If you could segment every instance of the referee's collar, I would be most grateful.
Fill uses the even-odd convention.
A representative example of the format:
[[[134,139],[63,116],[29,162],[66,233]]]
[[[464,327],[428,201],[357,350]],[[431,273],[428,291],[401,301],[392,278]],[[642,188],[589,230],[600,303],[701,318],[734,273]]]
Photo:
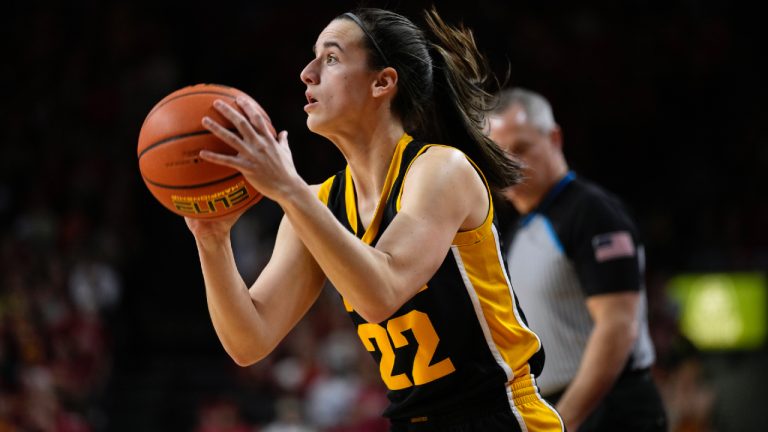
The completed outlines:
[[[546,209],[562,191],[564,188],[574,180],[576,176],[573,171],[568,171],[566,175],[555,184],[545,196],[537,207],[523,217],[520,221],[520,227],[524,227],[532,220],[535,215],[540,213]]]

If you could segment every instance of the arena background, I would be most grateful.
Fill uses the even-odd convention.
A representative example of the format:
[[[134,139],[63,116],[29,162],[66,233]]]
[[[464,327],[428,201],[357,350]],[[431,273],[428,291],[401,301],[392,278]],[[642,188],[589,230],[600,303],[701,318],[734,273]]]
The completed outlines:
[[[142,1],[7,2],[0,17],[3,31],[0,202],[0,431],[281,431],[291,421],[319,431],[386,431],[379,415],[385,403],[375,367],[358,342],[331,289],[275,353],[257,366],[240,369],[225,355],[209,322],[194,242],[181,218],[165,210],[153,199],[139,177],[135,151],[139,127],[150,108],[166,94],[185,85],[207,82],[230,84],[248,92],[264,105],[278,129],[287,129],[297,168],[308,182],[320,182],[344,165],[333,145],[305,130],[304,86],[297,76],[310,57],[316,36],[333,16],[357,6],[356,2],[229,1],[170,3]],[[647,244],[651,324],[659,358],[654,373],[663,392],[673,431],[764,431],[767,384],[765,272],[768,267],[768,163],[764,18],[736,1],[669,1],[583,2],[478,0],[469,2],[436,2],[448,22],[463,22],[474,29],[480,46],[499,75],[510,71],[509,83],[534,89],[549,97],[565,134],[565,152],[575,170],[622,196],[637,218]],[[686,305],[670,294],[679,274],[734,273],[751,276],[751,312],[713,310],[703,321],[735,320],[756,329],[751,342],[704,346],[690,339],[680,324]],[[237,258],[247,282],[254,280],[269,254],[281,210],[265,200],[252,209],[235,228]],[[386,6],[419,21],[426,1],[369,2],[370,6]]]

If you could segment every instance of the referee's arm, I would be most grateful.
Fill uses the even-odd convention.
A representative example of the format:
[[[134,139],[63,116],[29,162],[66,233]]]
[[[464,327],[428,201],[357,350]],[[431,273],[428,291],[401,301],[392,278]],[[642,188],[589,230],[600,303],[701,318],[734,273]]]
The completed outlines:
[[[574,215],[578,229],[569,236],[568,249],[586,299],[586,305],[593,322],[593,327],[584,350],[577,373],[556,405],[569,431],[576,431],[608,393],[625,367],[639,332],[639,313],[643,284],[641,250],[637,241],[637,232],[634,224],[620,205],[606,198],[600,199],[595,198],[583,203]]]
[[[577,374],[557,404],[557,409],[566,424],[568,430],[576,431],[610,389],[625,365],[638,333],[638,321],[636,316],[640,299],[640,293],[635,291],[627,291],[613,293],[601,294],[588,297],[586,305],[595,324],[588,340]]]

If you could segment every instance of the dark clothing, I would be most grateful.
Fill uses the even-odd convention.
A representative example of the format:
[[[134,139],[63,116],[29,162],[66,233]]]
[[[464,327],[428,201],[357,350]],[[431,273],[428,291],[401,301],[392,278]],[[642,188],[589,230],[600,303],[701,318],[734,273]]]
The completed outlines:
[[[475,413],[467,410],[474,407],[502,406],[515,415],[505,429],[512,430],[521,422],[540,425],[530,430],[560,431],[561,423],[555,411],[543,402],[536,389],[534,376],[538,374],[543,363],[543,355],[538,338],[527,326],[508,281],[494,221],[493,203],[481,227],[457,233],[442,263],[430,280],[391,317],[380,323],[368,323],[345,301],[345,305],[363,344],[378,364],[382,379],[387,386],[390,404],[384,415],[400,425],[432,425],[457,412]],[[404,180],[413,161],[433,145],[412,140],[406,133],[396,147],[377,209],[369,227],[362,227],[359,220],[354,185],[349,167],[329,179],[322,185],[318,194],[342,225],[373,247],[399,212]]]
[[[603,406],[590,420],[598,430],[622,431],[631,429],[604,427],[603,423],[613,425],[613,416],[628,422],[656,422],[665,416],[652,380],[633,379],[652,366],[655,355],[648,328],[644,276],[644,253],[638,230],[620,200],[597,185],[579,178],[570,172],[555,185],[535,210],[519,219],[508,236],[509,249],[506,255],[512,282],[530,326],[541,339],[547,354],[545,366],[537,381],[542,394],[547,397],[562,393],[576,375],[594,325],[586,302],[592,296],[622,292],[637,292],[641,294],[638,309],[638,335],[618,383]]]
[[[511,410],[508,406],[504,409],[489,412],[479,411],[473,416],[469,418],[461,418],[449,417],[436,419],[431,422],[392,422],[392,426],[390,430],[394,432],[501,432],[522,432],[518,422]]]
[[[667,432],[667,423],[663,403],[648,369],[624,374],[619,378],[614,386],[598,406],[582,425],[577,432]],[[545,398],[553,405],[557,403],[563,392]]]

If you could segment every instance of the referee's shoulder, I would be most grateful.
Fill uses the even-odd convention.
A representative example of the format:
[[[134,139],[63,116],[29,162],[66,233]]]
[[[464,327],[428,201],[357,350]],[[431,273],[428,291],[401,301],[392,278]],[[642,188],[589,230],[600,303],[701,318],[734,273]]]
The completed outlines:
[[[574,213],[582,215],[587,218],[610,219],[615,219],[624,220],[624,222],[634,226],[634,219],[621,197],[609,190],[605,187],[592,181],[578,177],[574,182],[569,201]]]

